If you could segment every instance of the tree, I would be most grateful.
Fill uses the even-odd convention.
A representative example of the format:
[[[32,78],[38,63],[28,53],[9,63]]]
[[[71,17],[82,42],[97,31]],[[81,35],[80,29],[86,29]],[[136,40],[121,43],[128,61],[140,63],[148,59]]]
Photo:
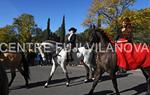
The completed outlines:
[[[50,31],[51,33],[50,28],[50,18],[48,18],[47,25],[47,37],[46,38],[48,41],[51,35]]]
[[[12,25],[8,25],[2,28],[0,28],[0,42],[8,43],[11,42],[16,42],[17,40],[16,36],[16,32],[13,26]]]
[[[94,18],[92,16],[88,15],[82,24],[84,26],[88,27],[88,28],[93,26],[91,25],[96,25],[95,21],[96,22],[95,20],[94,22]]]
[[[63,37],[60,38],[60,42],[64,43],[65,41],[65,16],[63,16],[63,19],[61,27],[61,36]]]
[[[59,37],[59,41],[57,42],[60,42],[60,38],[61,28],[60,26],[55,32],[55,34]]]
[[[53,39],[51,30],[50,29],[50,18],[48,18],[47,24],[47,28],[42,32],[42,36],[41,40],[43,41],[48,40],[52,40]]]
[[[34,28],[32,34],[33,32],[32,37],[32,42],[42,42],[43,35],[41,34],[43,33],[41,28],[37,27],[37,24]]]
[[[96,25],[100,23],[101,20],[103,24],[109,25],[113,22],[111,21],[116,21],[116,25],[118,23],[117,21],[119,16],[121,16],[126,9],[128,9],[129,6],[133,4],[134,4],[135,0],[93,0],[92,4],[89,10],[88,17],[85,19],[84,24],[85,25],[89,25],[89,23],[95,23]],[[87,21],[91,20],[90,21],[90,22]]]
[[[86,29],[83,33],[82,31],[78,36],[78,41],[83,43],[88,42],[90,38],[91,32],[92,31],[91,28]]]
[[[125,17],[129,17],[131,21],[133,29],[134,37],[134,41],[136,42],[140,42],[142,43],[147,42],[145,43],[150,44],[150,25],[149,27],[150,23],[150,8],[144,8],[146,9],[136,10],[126,10],[123,15],[119,18],[119,22],[121,22],[121,20]]]
[[[121,27],[122,20],[126,17],[127,17],[131,20],[132,30],[134,36],[134,40],[133,38],[134,42],[138,43],[137,42],[150,44],[150,29],[149,24],[150,26],[150,8],[144,8],[146,9],[136,10],[128,10],[124,11],[124,12],[118,19],[118,26]],[[115,26],[116,28],[116,23],[114,22],[112,22],[111,25],[106,28],[106,30],[109,34],[110,35],[111,35],[113,39],[114,37],[112,36],[116,35],[114,34],[116,33],[111,31],[115,31],[114,28]]]
[[[65,16],[63,16],[63,18],[62,22],[61,27],[57,28],[59,29],[55,31],[56,35],[60,38],[60,42],[63,43],[65,42]]]
[[[28,14],[24,14],[20,15],[18,18],[14,18],[14,20],[13,24],[17,30],[17,31],[19,35],[19,40],[21,43],[26,42],[30,42],[32,37],[32,32],[31,34],[33,27],[34,29],[35,24],[34,17],[32,15]]]

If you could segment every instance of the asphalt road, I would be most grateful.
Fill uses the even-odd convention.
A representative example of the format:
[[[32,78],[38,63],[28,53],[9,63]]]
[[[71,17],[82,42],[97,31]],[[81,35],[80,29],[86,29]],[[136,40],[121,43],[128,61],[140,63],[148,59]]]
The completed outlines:
[[[48,88],[43,88],[43,86],[45,82],[48,78],[50,72],[51,66],[32,66],[34,67],[30,67],[30,72],[31,78],[29,88],[24,87],[25,82],[23,78],[20,73],[17,72],[16,78],[15,79],[11,87],[10,88],[10,95],[86,95],[89,91],[92,85],[92,82],[86,83],[83,82],[83,81],[85,77],[85,71],[84,67],[80,66],[71,67],[67,67],[68,69],[69,75],[71,79],[71,83],[70,87],[66,87],[65,84],[65,77],[60,67],[58,67],[52,79],[52,84],[49,85]],[[117,79],[120,92],[121,92],[121,95],[144,95],[146,91],[147,86],[146,81],[140,70],[136,70],[138,71],[128,71],[128,73],[123,75],[119,75]],[[114,95],[113,90],[114,92],[114,89],[111,81],[107,73],[105,73],[102,78],[102,80],[97,86],[94,92],[94,95]],[[10,78],[10,74],[8,70],[7,72],[9,80]]]

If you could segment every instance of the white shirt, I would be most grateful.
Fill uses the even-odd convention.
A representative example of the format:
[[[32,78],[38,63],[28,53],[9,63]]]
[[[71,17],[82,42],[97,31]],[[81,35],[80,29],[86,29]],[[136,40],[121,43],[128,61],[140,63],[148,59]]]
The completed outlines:
[[[68,41],[70,41],[71,37],[74,33],[75,32],[71,31],[68,33],[70,34],[68,38]]]

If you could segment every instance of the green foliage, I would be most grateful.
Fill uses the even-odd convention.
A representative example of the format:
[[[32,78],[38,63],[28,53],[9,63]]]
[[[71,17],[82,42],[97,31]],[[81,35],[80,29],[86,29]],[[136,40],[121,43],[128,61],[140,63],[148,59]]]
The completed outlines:
[[[124,13],[120,18],[120,20],[124,18],[125,17],[129,17],[131,20],[132,25],[133,29],[134,37],[135,42],[143,42],[141,43],[146,42],[148,44],[150,44],[150,8],[146,8],[146,9],[137,10],[131,11],[133,10],[128,10],[124,12]]]
[[[100,18],[103,24],[107,24],[109,25],[113,22],[111,21],[116,21],[118,17],[122,15],[122,14],[130,5],[134,4],[135,0],[93,0],[92,3],[92,5],[90,7],[89,12],[87,17],[83,23],[83,25],[88,26],[94,23],[97,27],[97,23],[99,25],[99,20]]]
[[[33,33],[32,38],[32,42],[42,42],[43,41],[42,37],[43,39],[43,33],[42,29],[41,29],[37,27],[33,30],[34,35]]]
[[[84,26],[91,27],[92,24],[100,26],[100,20],[103,25],[107,26],[105,30],[111,38],[115,38],[114,36],[116,35],[117,31],[119,31],[121,27],[122,20],[126,17],[129,17],[131,21],[133,29],[134,38],[134,42],[139,43],[139,42],[144,43],[150,44],[150,8],[143,9],[139,10],[129,10],[128,7],[132,5],[137,1],[135,0],[93,0],[92,5],[90,7],[87,18],[85,20],[83,23]],[[82,35],[85,33],[81,33],[80,35],[83,39]]]
[[[83,32],[82,32],[76,37],[78,38],[77,41],[80,42],[84,43],[89,41],[91,32],[92,31],[89,27],[89,29],[87,29]]]
[[[60,42],[64,43],[65,41],[65,16],[63,16],[63,19],[61,27],[61,31]]]
[[[65,26],[65,16],[63,16],[63,18],[62,22],[61,27],[58,28],[55,32],[55,33],[59,38],[61,43],[64,43],[65,41],[65,31],[66,33]]]
[[[51,33],[50,28],[50,18],[48,18],[47,25],[47,32],[46,39],[49,40],[50,36],[50,31]]]
[[[126,18],[124,17],[129,17],[131,21],[133,29],[134,38],[134,42],[140,42],[150,44],[150,8],[143,9],[139,10],[130,10],[127,8],[135,2],[135,0],[93,0],[93,2],[89,11],[88,17],[86,19],[83,24],[89,28],[79,34],[77,34],[77,42],[81,42],[83,43],[88,42],[90,37],[91,29],[90,27],[94,24],[94,25],[98,25],[98,27],[101,27],[101,23],[107,25],[107,28],[103,30],[105,30],[111,38],[114,38],[116,32],[121,26],[122,19]],[[0,28],[0,42],[7,42],[5,43],[14,42],[21,42],[19,43],[26,42],[39,42],[47,40],[52,40],[60,42],[65,42],[65,16],[63,16],[63,18],[61,26],[53,33],[50,29],[50,19],[48,19],[47,25],[47,29],[46,29],[43,31],[36,25],[34,20],[34,16],[33,16],[29,14],[23,14],[16,18],[14,18],[14,21],[12,25],[8,25],[2,28]]]
[[[8,43],[11,42],[16,42],[17,40],[16,35],[17,37],[15,30],[14,32],[14,27],[10,25],[8,25],[2,28],[0,28],[0,42]]]
[[[134,35],[134,42],[138,43],[142,43],[147,42],[145,43],[150,44],[150,25],[149,27],[150,23],[150,8],[145,8],[147,9],[135,10],[127,10],[117,19],[118,21],[118,25],[115,24],[117,23],[113,21],[110,25],[111,26],[107,27],[106,31],[108,31],[111,36],[113,36],[117,35],[115,34],[117,30],[116,31],[116,27],[118,27],[120,29],[122,21],[125,17],[128,17],[131,21],[132,27],[132,31]],[[112,37],[114,38],[116,37]]]
[[[24,14],[20,15],[18,18],[14,18],[14,20],[13,24],[17,30],[19,34],[19,40],[21,43],[24,42],[30,42],[31,41],[32,33],[31,33],[33,28],[34,28],[35,25],[34,18],[32,15],[28,14]]]

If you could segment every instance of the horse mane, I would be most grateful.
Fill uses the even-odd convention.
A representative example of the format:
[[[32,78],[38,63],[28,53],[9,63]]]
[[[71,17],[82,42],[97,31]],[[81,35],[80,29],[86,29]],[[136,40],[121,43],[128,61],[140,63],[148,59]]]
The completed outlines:
[[[102,29],[96,29],[95,31],[99,32],[102,36],[105,41],[109,43],[110,42],[111,42],[110,38],[109,38],[107,33]]]
[[[43,42],[46,43],[51,43],[53,44],[60,43],[52,40],[47,40]]]

